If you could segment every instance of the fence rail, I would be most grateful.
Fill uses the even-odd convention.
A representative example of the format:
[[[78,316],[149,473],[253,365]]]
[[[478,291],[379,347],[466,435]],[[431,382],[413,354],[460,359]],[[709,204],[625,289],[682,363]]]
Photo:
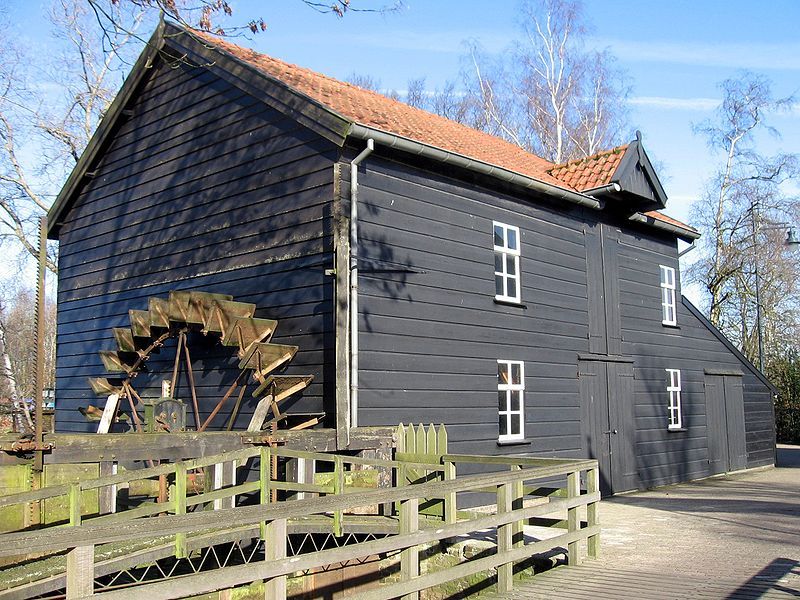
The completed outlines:
[[[77,482],[0,498],[0,506],[9,506],[65,496],[69,501],[70,526],[10,533],[0,536],[0,557],[19,556],[31,553],[67,551],[67,598],[95,595],[104,598],[130,597],[130,589],[94,594],[94,547],[112,542],[154,539],[174,535],[176,557],[185,556],[190,545],[188,537],[247,527],[256,528],[265,545],[265,562],[181,577],[136,587],[136,594],[153,598],[177,598],[243,585],[259,579],[266,579],[268,598],[285,599],[286,577],[291,573],[388,552],[400,552],[400,581],[357,596],[365,599],[397,597],[415,599],[421,589],[489,569],[497,569],[498,589],[511,590],[513,563],[555,547],[566,547],[570,564],[579,563],[579,545],[586,542],[588,555],[595,558],[599,552],[598,487],[597,461],[591,460],[545,459],[516,457],[492,457],[442,453],[400,452],[391,460],[326,454],[263,446]],[[286,534],[289,521],[315,516],[330,519],[333,533],[341,536],[346,512],[365,506],[396,507],[393,516],[397,525],[395,533],[386,538],[287,558]],[[81,493],[90,490],[100,490],[149,478],[168,478],[170,491],[168,502],[152,502],[114,514],[81,515]],[[495,529],[497,553],[489,557],[474,559],[441,571],[419,575],[420,546],[487,529]],[[191,493],[188,484],[190,471],[236,461],[240,463],[256,458],[260,461],[259,480]],[[280,481],[274,479],[273,460],[279,458],[330,463],[331,483],[323,484]],[[344,481],[348,466],[383,468],[391,473],[397,487],[383,489],[345,488]],[[547,540],[525,543],[523,525],[556,513],[564,513],[564,518],[553,520],[566,530]],[[469,514],[458,511],[457,500],[462,493],[492,491],[496,507],[490,514]],[[497,470],[479,475],[457,476],[457,472],[469,464]],[[306,493],[304,498],[289,502],[275,502],[275,491]],[[258,494],[260,505],[235,507],[236,496]],[[557,489],[543,485],[555,478],[566,480],[566,486]],[[425,511],[432,503],[441,506],[440,512]],[[188,511],[203,505],[217,510]],[[580,490],[581,473],[585,478],[585,490]],[[586,510],[586,522],[580,520],[580,510]],[[229,502],[224,508],[214,503]]]

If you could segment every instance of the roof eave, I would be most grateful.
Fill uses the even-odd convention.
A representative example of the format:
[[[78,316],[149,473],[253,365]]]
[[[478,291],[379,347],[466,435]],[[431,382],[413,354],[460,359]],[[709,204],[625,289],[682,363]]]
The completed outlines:
[[[602,202],[585,194],[573,191],[473,158],[368,126],[356,123],[350,129],[347,136],[362,140],[373,139],[375,143],[387,147],[459,167],[515,185],[547,194],[571,203],[597,210],[602,209]]]
[[[780,390],[768,379],[766,375],[747,358],[712,322],[690,301],[686,297],[682,295],[682,303],[697,319],[735,355],[740,362],[744,365],[763,383],[767,386],[774,395],[778,395]]]
[[[627,217],[630,221],[644,224],[654,228],[674,234],[679,238],[689,243],[701,237],[700,233],[694,230],[654,218],[639,212]]]

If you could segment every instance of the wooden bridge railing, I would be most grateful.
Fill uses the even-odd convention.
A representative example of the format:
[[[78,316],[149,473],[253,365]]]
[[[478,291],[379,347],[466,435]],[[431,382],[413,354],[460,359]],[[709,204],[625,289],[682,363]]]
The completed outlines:
[[[287,574],[377,554],[399,551],[401,555],[401,581],[355,596],[364,599],[397,597],[417,598],[419,590],[496,567],[499,590],[511,590],[514,563],[556,547],[567,546],[570,564],[579,563],[579,543],[586,541],[590,558],[598,556],[600,527],[596,507],[600,499],[596,460],[533,459],[445,454],[399,454],[394,461],[260,447],[62,486],[1,498],[0,506],[68,494],[71,501],[71,526],[12,533],[0,536],[0,558],[40,552],[67,551],[67,598],[93,595],[95,546],[113,542],[175,536],[176,556],[186,552],[186,535],[259,525],[265,548],[265,562],[226,568],[137,587],[137,595],[150,598],[177,598],[238,586],[260,579],[267,580],[267,597],[285,599]],[[386,506],[397,504],[398,533],[382,539],[291,557],[286,556],[287,521],[314,515],[333,515],[333,531],[341,534],[343,513],[364,505]],[[80,492],[130,481],[130,477],[152,477],[169,473],[175,477],[169,511],[163,503],[155,513],[156,507],[84,519],[80,513]],[[490,528],[497,529],[497,552],[493,555],[468,561],[442,571],[419,575],[420,546]],[[241,461],[258,455],[262,465],[258,481],[193,495],[186,495],[186,471],[233,458]],[[397,474],[411,469],[442,474],[442,479],[387,489],[359,490],[358,494],[344,493],[343,472],[347,463],[389,468]],[[333,462],[334,476],[331,486],[274,481],[269,472],[273,455]],[[566,513],[566,519],[557,522],[567,530],[553,538],[525,544],[523,524],[553,513]],[[457,509],[458,493],[491,491],[496,499],[496,510],[489,514],[461,515]],[[259,490],[261,504],[187,513],[188,507]],[[433,528],[420,528],[420,502],[439,497],[444,502],[443,521]],[[272,489],[309,492],[324,496],[288,502],[270,502]],[[496,472],[458,477],[454,476],[459,464],[474,463],[502,469]],[[566,477],[566,488],[542,488],[542,482]],[[98,594],[102,598],[130,597],[129,589]],[[580,475],[586,472],[586,491],[580,490]],[[587,520],[584,524],[578,516],[582,506],[586,508]],[[127,512],[125,528],[118,521]],[[139,519],[144,513],[161,515]]]

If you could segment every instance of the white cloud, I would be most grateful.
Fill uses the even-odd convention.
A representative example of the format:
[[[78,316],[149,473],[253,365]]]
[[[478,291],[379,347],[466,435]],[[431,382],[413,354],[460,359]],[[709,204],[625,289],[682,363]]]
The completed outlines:
[[[595,44],[601,47],[609,47],[621,60],[629,62],[665,63],[701,66],[760,70],[800,70],[800,43],[794,42],[762,43],[723,43],[636,41],[604,38],[594,38]]]
[[[711,111],[719,105],[720,100],[712,98],[683,98],[652,96],[634,96],[628,100],[631,105],[649,107],[668,110]]]

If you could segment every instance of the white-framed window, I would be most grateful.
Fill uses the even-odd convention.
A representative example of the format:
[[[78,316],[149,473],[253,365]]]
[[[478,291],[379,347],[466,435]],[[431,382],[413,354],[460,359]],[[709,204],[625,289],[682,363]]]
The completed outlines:
[[[668,398],[668,429],[682,429],[681,389],[681,374],[679,369],[666,369],[668,380],[667,386]]]
[[[507,441],[524,439],[524,365],[523,361],[503,360],[498,360],[498,387],[499,417],[499,441]]]
[[[660,281],[661,293],[662,315],[662,324],[667,325],[677,325],[676,314],[676,275],[674,267],[660,265]]]
[[[496,299],[505,301],[520,302],[521,298],[521,287],[519,266],[520,262],[520,239],[518,227],[497,222],[493,222],[494,258],[495,271]]]

